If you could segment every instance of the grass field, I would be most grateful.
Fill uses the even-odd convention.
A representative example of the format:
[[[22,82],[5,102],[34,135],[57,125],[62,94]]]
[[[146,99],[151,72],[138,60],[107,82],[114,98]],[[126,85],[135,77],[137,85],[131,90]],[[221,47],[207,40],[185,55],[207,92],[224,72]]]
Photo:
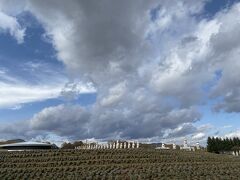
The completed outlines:
[[[0,152],[0,179],[83,179],[212,179],[240,179],[240,158],[226,155],[211,154],[206,152],[189,152],[164,150],[158,150],[130,149],[128,150],[66,150],[44,151],[12,152]]]

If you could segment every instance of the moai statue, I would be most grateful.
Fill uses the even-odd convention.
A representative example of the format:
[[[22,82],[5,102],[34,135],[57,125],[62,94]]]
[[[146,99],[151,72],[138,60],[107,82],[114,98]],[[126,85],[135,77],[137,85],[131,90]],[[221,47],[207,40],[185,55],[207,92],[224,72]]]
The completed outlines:
[[[116,149],[116,142],[113,142],[113,149]]]
[[[121,141],[120,143],[120,149],[124,148],[123,147],[123,143]]]
[[[166,144],[162,143],[162,148],[165,149],[165,145]]]
[[[239,154],[237,150],[235,153],[235,156],[238,156]]]
[[[136,148],[139,148],[139,142],[136,142]]]
[[[126,149],[127,147],[127,142],[124,142],[123,144],[123,148]]]
[[[131,147],[131,142],[128,142],[128,144],[127,148],[130,149]]]
[[[234,150],[232,153],[233,157],[234,156],[236,155]]]
[[[176,150],[176,145],[177,144],[173,143],[173,150]]]
[[[132,144],[132,148],[135,148],[135,142],[133,140]]]
[[[110,149],[110,144],[108,142],[107,147],[107,149]]]
[[[119,149],[119,141],[117,139],[116,149]]]
[[[130,148],[133,148],[134,142],[131,141],[130,144]]]
[[[113,149],[113,144],[111,142],[110,147],[110,149]]]

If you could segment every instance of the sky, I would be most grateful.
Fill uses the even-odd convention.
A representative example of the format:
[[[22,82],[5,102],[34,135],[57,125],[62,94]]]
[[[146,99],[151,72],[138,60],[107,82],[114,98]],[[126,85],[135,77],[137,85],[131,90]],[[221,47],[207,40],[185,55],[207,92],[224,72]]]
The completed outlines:
[[[240,80],[240,60],[240,2],[236,0],[179,0],[131,1],[125,0],[119,1],[103,0],[99,1],[77,0],[51,0],[47,1],[35,0],[0,0],[0,140],[20,138],[27,140],[33,140],[57,142],[80,140],[86,139],[104,141],[115,139],[126,139],[137,140],[141,142],[181,142],[186,138],[192,143],[199,142],[204,145],[208,136],[231,137],[240,136]]]

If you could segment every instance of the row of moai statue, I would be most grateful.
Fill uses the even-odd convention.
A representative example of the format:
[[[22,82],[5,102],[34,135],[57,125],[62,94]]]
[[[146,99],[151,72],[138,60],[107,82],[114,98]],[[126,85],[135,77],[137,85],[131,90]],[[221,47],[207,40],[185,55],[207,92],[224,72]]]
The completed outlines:
[[[105,144],[89,143],[83,145],[83,146],[76,147],[76,149],[130,149],[139,148],[139,142],[129,141],[119,142],[121,141],[114,141],[116,142],[112,142]]]
[[[240,156],[240,151],[234,151],[233,150],[232,155],[236,156]]]

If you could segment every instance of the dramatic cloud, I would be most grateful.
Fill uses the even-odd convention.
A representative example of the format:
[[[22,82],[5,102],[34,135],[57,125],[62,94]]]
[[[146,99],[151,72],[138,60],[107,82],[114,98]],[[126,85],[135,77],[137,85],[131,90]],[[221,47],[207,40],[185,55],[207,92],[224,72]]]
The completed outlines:
[[[29,131],[42,132],[53,132],[60,136],[71,136],[75,138],[137,138],[166,137],[171,138],[188,135],[192,135],[193,139],[202,139],[206,133],[193,125],[202,117],[197,108],[207,103],[209,98],[220,98],[224,99],[215,105],[215,109],[230,112],[239,112],[238,102],[240,98],[238,76],[240,63],[238,63],[240,46],[238,38],[239,24],[240,4],[236,4],[232,7],[216,14],[212,19],[203,19],[201,15],[206,1],[176,0],[171,1],[167,0],[149,1],[141,0],[137,2],[129,1],[114,1],[106,0],[93,2],[72,0],[66,1],[62,0],[36,1],[26,1],[25,10],[31,12],[43,26],[45,30],[45,36],[49,38],[57,53],[58,60],[64,63],[68,71],[68,75],[73,79],[77,79],[96,91],[98,100],[90,107],[81,107],[77,105],[62,105],[45,109],[38,113],[30,120]],[[61,93],[69,101],[75,98],[75,93],[80,90],[72,81],[65,86]]]
[[[18,132],[26,137],[30,137],[39,133],[53,133],[59,136],[66,137],[70,137],[74,139],[80,138],[90,138],[95,137],[103,139],[112,138],[147,138],[161,136],[167,130],[175,128],[183,123],[191,123],[194,118],[196,122],[201,115],[193,109],[174,110],[169,112],[158,113],[160,112],[153,113],[151,108],[149,113],[144,113],[140,115],[136,116],[135,112],[125,112],[123,116],[121,110],[116,109],[113,113],[107,108],[102,114],[102,107],[93,107],[93,109],[87,109],[77,105],[61,105],[53,107],[45,108],[31,119],[23,123],[22,125],[18,122],[15,124],[7,125],[1,132],[9,135],[16,134],[15,132],[10,130],[15,126],[21,126]]]
[[[215,110],[224,110],[227,112],[239,112],[240,110],[239,104],[240,96],[240,84],[237,77],[239,77],[240,73],[238,70],[240,66],[239,60],[240,56],[239,52],[240,50],[240,43],[238,33],[240,29],[240,20],[239,16],[240,12],[240,4],[237,4],[232,7],[230,11],[224,13],[220,13],[217,17],[217,19],[221,25],[219,31],[216,35],[212,37],[210,42],[211,44],[213,54],[212,60],[221,71],[221,76],[219,81],[213,91],[212,96],[216,97],[218,96],[222,96],[224,100],[215,106]]]
[[[91,114],[88,120],[89,132],[89,137],[105,138],[108,137],[117,137],[142,138],[154,136],[162,136],[167,129],[175,128],[182,123],[192,123],[199,119],[200,116],[196,109],[192,107],[193,103],[180,102],[181,106],[176,105],[178,100],[175,93],[170,92],[169,97],[166,97],[166,91],[173,89],[170,84],[175,82],[168,80],[170,85],[162,83],[158,78],[162,76],[158,63],[165,61],[174,61],[173,57],[168,57],[164,58],[170,51],[164,48],[161,43],[157,46],[157,41],[165,41],[170,43],[165,46],[171,46],[183,38],[197,26],[195,19],[190,16],[200,12],[204,4],[202,0],[195,4],[190,1],[176,1],[172,2],[166,1],[140,1],[137,3],[126,1],[117,2],[105,1],[91,3],[87,1],[57,1],[51,0],[47,4],[41,1],[29,1],[27,4],[27,9],[32,12],[43,25],[46,31],[46,35],[51,39],[53,44],[56,49],[59,60],[63,62],[69,71],[70,76],[80,78],[83,82],[87,82],[93,83],[98,92],[97,101],[88,112]],[[174,37],[170,35],[172,30],[177,27],[180,31]],[[189,65],[187,66],[172,76],[178,76],[188,69]],[[65,89],[75,89],[74,85],[68,84]],[[72,98],[74,93],[67,94],[63,91],[66,96]],[[76,135],[83,137],[85,133],[83,132]],[[180,87],[179,93],[183,91],[183,87]],[[165,65],[165,70],[169,69],[168,65]],[[79,124],[85,125],[79,119]],[[181,8],[181,13],[176,10]],[[200,87],[196,85],[194,90]],[[187,22],[192,25],[186,26]],[[181,98],[182,101],[187,95]],[[180,62],[184,67],[184,62]],[[183,107],[182,104],[188,104]],[[189,83],[187,79],[185,83]]]

